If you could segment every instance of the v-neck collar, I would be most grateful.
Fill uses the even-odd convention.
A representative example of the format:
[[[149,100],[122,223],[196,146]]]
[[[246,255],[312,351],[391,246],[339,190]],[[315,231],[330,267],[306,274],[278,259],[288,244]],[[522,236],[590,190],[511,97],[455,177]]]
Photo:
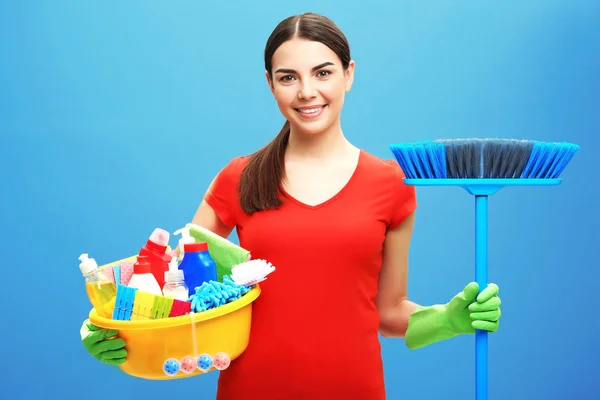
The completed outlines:
[[[301,207],[313,210],[321,208],[333,202],[343,195],[350,187],[356,179],[363,161],[364,155],[364,150],[361,148],[359,152],[358,160],[354,171],[344,186],[336,193],[328,199],[318,204],[314,205],[310,205],[303,202],[290,195],[282,186],[281,190],[284,196],[293,203]]]

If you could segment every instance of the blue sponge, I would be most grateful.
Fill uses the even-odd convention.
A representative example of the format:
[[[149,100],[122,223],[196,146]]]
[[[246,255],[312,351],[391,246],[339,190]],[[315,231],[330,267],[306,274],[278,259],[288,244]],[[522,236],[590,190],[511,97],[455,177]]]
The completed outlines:
[[[195,293],[190,298],[191,304],[191,310],[194,312],[200,312],[215,308],[229,303],[238,299],[250,291],[253,288],[249,286],[241,286],[234,283],[228,274],[223,277],[223,282],[217,282],[215,281],[205,282],[200,286],[195,289]]]

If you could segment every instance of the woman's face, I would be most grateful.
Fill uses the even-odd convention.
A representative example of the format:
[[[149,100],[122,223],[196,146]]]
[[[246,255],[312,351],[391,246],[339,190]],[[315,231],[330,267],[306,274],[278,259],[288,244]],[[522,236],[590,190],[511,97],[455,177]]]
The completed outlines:
[[[329,48],[322,43],[300,39],[294,39],[283,43],[276,51],[272,58],[272,81],[267,71],[267,79],[279,108],[294,130],[306,134],[320,134],[339,122],[340,113],[344,102],[345,93],[350,90],[353,78],[354,62],[350,63],[348,69],[344,71],[339,57]]]

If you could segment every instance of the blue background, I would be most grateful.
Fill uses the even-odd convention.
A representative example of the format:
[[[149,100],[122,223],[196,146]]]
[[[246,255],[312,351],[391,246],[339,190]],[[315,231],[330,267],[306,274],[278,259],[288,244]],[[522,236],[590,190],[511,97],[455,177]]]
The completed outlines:
[[[600,1],[533,1],[391,2],[305,1],[293,6],[282,2],[162,2],[4,1],[0,5],[0,172],[3,185],[1,215],[4,282],[1,292],[4,314],[0,333],[5,363],[0,379],[3,399],[47,398],[156,399],[193,393],[195,398],[213,399],[218,374],[169,382],[153,382],[132,378],[94,360],[80,344],[79,329],[89,309],[77,258],[84,251],[103,263],[135,254],[157,225],[173,232],[191,219],[211,179],[231,158],[254,151],[273,137],[283,122],[264,80],[262,53],[267,37],[278,22],[289,15],[310,10],[332,17],[348,35],[357,64],[355,84],[343,110],[343,131],[355,145],[389,159],[388,143],[443,137],[492,136],[574,141],[582,146],[557,188],[505,188],[490,200],[490,280],[500,284],[503,314],[501,329],[490,337],[490,399],[571,399],[600,397],[598,322],[598,172],[600,77]],[[411,250],[410,299],[423,304],[446,302],[474,277],[473,198],[460,188],[419,188],[420,207]],[[389,399],[474,399],[474,338],[468,335],[412,352],[399,340],[382,340]]]

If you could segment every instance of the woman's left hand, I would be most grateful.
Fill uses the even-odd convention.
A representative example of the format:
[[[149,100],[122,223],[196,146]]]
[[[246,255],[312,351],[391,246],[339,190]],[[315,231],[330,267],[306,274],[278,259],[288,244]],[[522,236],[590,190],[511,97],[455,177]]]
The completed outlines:
[[[462,292],[458,294],[446,305],[449,321],[455,331],[462,334],[473,333],[477,330],[482,330],[490,332],[494,332],[498,330],[501,313],[500,307],[501,301],[498,296],[499,288],[496,284],[490,283],[484,290],[479,293],[479,285],[475,282],[470,282]]]

